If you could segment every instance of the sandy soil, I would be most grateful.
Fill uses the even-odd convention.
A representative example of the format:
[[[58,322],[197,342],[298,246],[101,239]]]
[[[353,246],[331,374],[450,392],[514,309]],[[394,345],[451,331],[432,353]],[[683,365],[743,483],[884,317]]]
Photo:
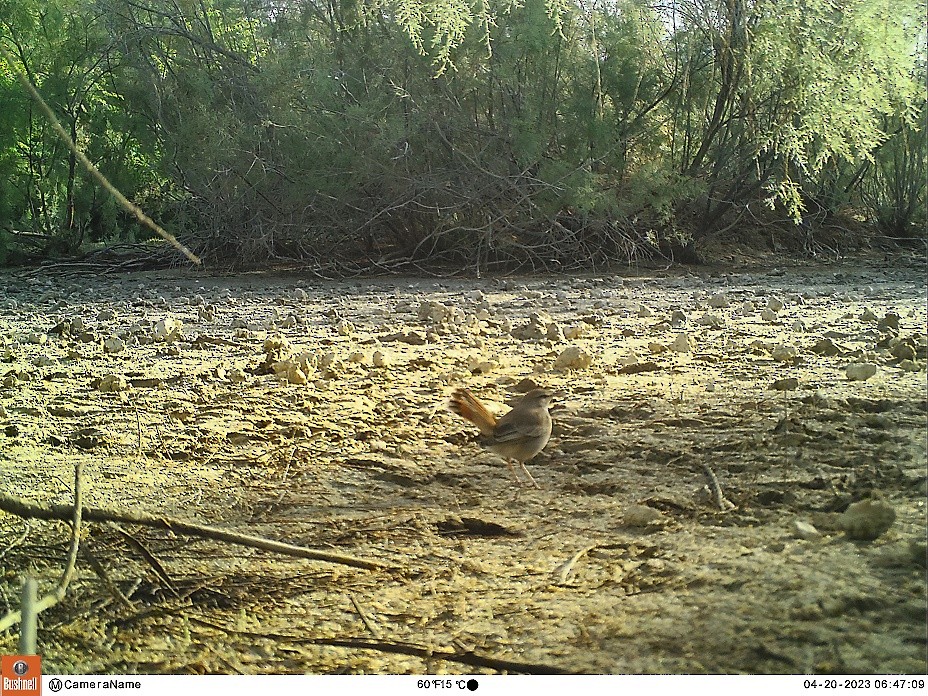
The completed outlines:
[[[926,280],[924,267],[895,260],[739,270],[629,270],[622,275],[471,280],[385,279],[332,282],[297,275],[213,277],[188,271],[106,276],[24,273],[0,275],[0,465],[4,492],[44,505],[73,503],[73,465],[82,461],[85,506],[170,516],[388,564],[389,569],[367,570],[282,555],[131,524],[85,524],[76,576],[63,602],[42,615],[39,639],[47,672],[126,673],[452,673],[559,670],[589,673],[926,673]],[[554,435],[544,452],[527,465],[543,488],[519,487],[500,458],[478,446],[475,429],[443,407],[453,387],[466,386],[497,410],[531,383],[559,388]],[[20,578],[29,570],[48,592],[65,567],[70,526],[0,513],[0,613],[17,608]],[[16,629],[0,635],[0,652],[14,652]],[[720,490],[710,492],[706,468],[716,476]]]

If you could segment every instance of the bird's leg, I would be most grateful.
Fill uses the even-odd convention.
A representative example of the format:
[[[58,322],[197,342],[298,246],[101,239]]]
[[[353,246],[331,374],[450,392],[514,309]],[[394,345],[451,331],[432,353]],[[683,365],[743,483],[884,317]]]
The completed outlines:
[[[537,489],[541,488],[539,484],[535,480],[525,466],[524,462],[518,462],[522,470],[528,478],[532,485]]]
[[[513,477],[520,486],[524,485],[516,470],[513,463],[513,460],[507,459],[506,458],[506,462],[513,476]]]

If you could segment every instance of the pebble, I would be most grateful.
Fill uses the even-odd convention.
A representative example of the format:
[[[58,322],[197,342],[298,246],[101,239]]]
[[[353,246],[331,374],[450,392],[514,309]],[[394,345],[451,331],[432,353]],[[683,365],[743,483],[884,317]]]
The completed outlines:
[[[668,347],[670,350],[681,353],[688,353],[692,351],[692,347],[690,337],[686,332],[681,332],[676,338]]]
[[[664,515],[659,510],[643,505],[631,504],[625,510],[623,516],[623,524],[630,527],[647,527],[664,522]]]
[[[168,342],[179,339],[182,326],[182,322],[172,317],[166,317],[159,320],[153,328],[153,335],[156,341]]]
[[[695,321],[698,325],[707,326],[711,328],[721,328],[724,324],[724,319],[717,314],[711,313],[705,313]]]
[[[795,520],[793,523],[793,530],[797,538],[809,541],[820,539],[822,535],[812,524],[799,520]]]
[[[372,365],[379,368],[388,367],[392,362],[388,354],[382,351],[378,350],[373,353],[372,358]]]
[[[791,362],[795,360],[798,354],[798,350],[795,346],[783,344],[773,346],[770,350],[770,354],[773,359],[779,362]]]
[[[104,352],[109,353],[116,353],[123,352],[126,347],[126,343],[119,336],[112,335],[103,340],[103,346]]]
[[[129,386],[128,382],[122,375],[110,374],[101,378],[97,386],[97,390],[104,392],[124,392],[129,390]]]
[[[728,295],[724,292],[713,294],[708,300],[708,305],[713,308],[724,308],[729,307],[730,303]]]
[[[855,381],[864,381],[874,376],[877,372],[877,367],[874,363],[855,363],[848,365],[845,371],[848,380]]]
[[[768,307],[761,311],[761,319],[767,322],[772,322],[776,321],[777,317],[777,313]]]
[[[584,369],[588,367],[592,364],[593,357],[581,348],[577,346],[569,346],[562,351],[556,358],[555,365],[556,369]]]
[[[779,312],[784,308],[785,304],[781,300],[776,297],[769,297],[766,307],[768,309],[775,313]]]
[[[838,520],[839,525],[850,539],[870,541],[874,540],[890,529],[894,522],[896,517],[895,509],[888,503],[878,500],[865,500],[851,504]]]

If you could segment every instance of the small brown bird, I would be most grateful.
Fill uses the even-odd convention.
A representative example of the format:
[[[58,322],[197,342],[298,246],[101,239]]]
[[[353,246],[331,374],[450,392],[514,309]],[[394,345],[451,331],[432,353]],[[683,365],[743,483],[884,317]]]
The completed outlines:
[[[546,388],[535,388],[525,394],[515,407],[498,419],[474,396],[467,389],[458,388],[451,397],[449,405],[451,410],[478,427],[484,438],[483,444],[506,459],[509,467],[517,481],[522,483],[512,462],[517,462],[534,487],[541,488],[525,467],[525,463],[539,453],[546,445],[550,438],[552,430],[552,420],[548,409],[556,393]]]

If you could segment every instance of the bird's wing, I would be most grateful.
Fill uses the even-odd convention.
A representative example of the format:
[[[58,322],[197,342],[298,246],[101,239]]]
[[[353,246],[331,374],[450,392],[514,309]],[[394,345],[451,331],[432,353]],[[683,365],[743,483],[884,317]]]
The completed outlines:
[[[497,422],[494,434],[494,439],[499,442],[503,442],[523,438],[540,437],[551,432],[546,414],[539,411],[530,413],[510,411]]]

